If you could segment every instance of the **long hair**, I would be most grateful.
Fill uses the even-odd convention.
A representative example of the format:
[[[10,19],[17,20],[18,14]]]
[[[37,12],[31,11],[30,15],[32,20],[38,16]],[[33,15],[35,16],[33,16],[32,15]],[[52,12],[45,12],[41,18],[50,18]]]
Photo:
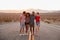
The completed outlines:
[[[26,17],[31,17],[30,16],[30,13],[26,13]],[[27,16],[27,15],[28,15],[29,16]]]

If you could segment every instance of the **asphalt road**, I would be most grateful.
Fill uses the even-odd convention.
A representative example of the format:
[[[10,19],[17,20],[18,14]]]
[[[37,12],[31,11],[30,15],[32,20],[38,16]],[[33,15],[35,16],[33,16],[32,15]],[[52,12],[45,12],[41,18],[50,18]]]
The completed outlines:
[[[48,24],[43,22],[41,22],[40,33],[40,39],[43,40],[60,40],[60,26],[52,24]]]
[[[9,22],[11,23],[6,23],[0,24],[0,40],[27,40],[28,39],[28,35],[21,36],[19,35],[19,31],[20,27],[19,22]],[[40,32],[39,36],[34,35],[34,39],[37,40],[60,40],[60,26],[52,24],[49,24],[42,22],[41,22],[40,26],[41,24],[40,28]]]

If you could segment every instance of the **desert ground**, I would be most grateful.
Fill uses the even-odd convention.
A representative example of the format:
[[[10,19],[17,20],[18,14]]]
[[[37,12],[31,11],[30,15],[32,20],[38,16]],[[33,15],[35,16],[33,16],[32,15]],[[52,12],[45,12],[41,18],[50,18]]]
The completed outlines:
[[[21,35],[19,35],[20,23],[18,22],[6,22],[8,23],[4,23],[0,24],[0,40],[28,40],[28,35],[19,36]],[[46,23],[42,21],[40,23],[40,32],[39,36],[34,35],[34,40],[60,40],[60,25],[50,24]]]

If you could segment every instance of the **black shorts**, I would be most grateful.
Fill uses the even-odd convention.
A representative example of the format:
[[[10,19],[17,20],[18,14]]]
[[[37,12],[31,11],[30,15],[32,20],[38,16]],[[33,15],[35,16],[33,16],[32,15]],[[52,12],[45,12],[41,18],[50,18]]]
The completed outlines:
[[[31,24],[30,22],[30,27],[34,27],[34,22],[32,22]]]
[[[30,25],[29,21],[27,24],[25,21],[25,25]]]

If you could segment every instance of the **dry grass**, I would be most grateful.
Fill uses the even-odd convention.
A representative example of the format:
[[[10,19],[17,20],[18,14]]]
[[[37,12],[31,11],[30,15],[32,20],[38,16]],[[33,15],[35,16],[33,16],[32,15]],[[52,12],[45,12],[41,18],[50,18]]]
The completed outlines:
[[[12,22],[19,21],[20,13],[0,13],[0,22],[11,22],[14,21]],[[41,16],[41,20],[47,23],[49,23],[56,22],[56,21],[60,22],[60,15],[39,15]]]
[[[56,15],[58,16],[54,15],[44,16],[42,14],[41,19],[41,20],[47,23],[51,23],[60,22],[60,16]]]

